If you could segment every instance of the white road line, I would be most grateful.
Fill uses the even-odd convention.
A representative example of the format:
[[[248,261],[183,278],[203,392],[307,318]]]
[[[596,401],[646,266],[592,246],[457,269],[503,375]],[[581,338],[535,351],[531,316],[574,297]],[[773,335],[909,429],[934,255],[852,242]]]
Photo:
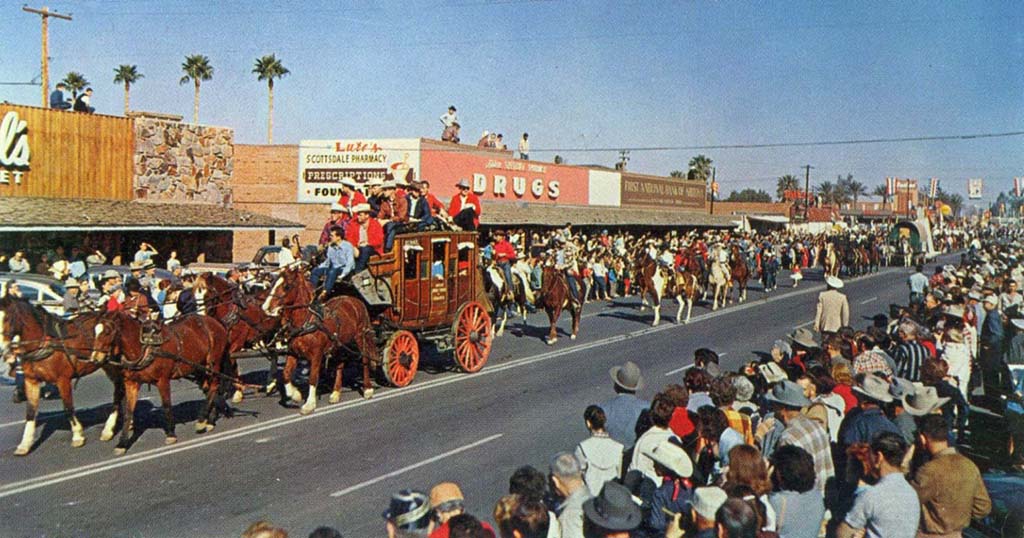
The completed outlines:
[[[677,373],[685,371],[693,367],[695,365],[691,364],[668,372],[663,375],[666,376],[670,376]],[[728,352],[724,352],[717,355],[721,358],[729,354]]]
[[[396,470],[383,475],[337,491],[330,494],[330,497],[337,498],[359,490],[363,488],[394,477],[423,466],[439,461],[443,459],[474,448],[503,437],[503,434],[496,434],[475,442],[432,457],[417,463]]]
[[[37,417],[37,423],[45,423],[51,420],[65,417],[66,413],[63,411],[56,411],[45,415],[41,414]],[[18,425],[24,425],[25,421],[24,419],[5,423],[0,423],[0,429]],[[151,397],[139,398],[139,401],[147,401],[151,400]],[[83,410],[79,408],[79,416]],[[100,407],[101,407],[106,404],[101,404]],[[156,409],[162,410],[160,407]]]
[[[658,327],[649,327],[575,346],[512,361],[482,370],[471,375],[453,373],[433,380],[400,389],[387,389],[371,400],[355,400],[327,407],[310,415],[288,415],[241,427],[228,431],[195,438],[173,445],[154,448],[130,454],[115,460],[98,462],[6,484],[0,486],[0,499],[103,472],[183,452],[300,422],[316,419],[381,401],[408,396],[437,387],[476,380],[508,370],[654,333],[677,328],[682,328],[725,315],[739,312],[773,302],[821,291],[825,285],[819,285],[784,295],[773,296],[765,300],[753,301],[705,314],[692,319],[689,324],[664,324]],[[897,271],[892,269],[852,280],[867,279]]]
[[[858,304],[864,305],[868,304],[878,299],[878,298],[879,297],[875,296],[862,301]]]

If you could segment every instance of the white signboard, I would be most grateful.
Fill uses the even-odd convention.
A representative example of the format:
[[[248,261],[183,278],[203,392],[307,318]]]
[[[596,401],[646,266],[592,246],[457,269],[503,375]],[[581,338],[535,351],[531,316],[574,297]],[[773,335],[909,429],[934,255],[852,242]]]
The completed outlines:
[[[27,132],[27,122],[20,119],[16,111],[8,111],[0,122],[0,184],[10,184],[13,178],[15,185],[20,185],[25,171],[29,169],[31,152]]]
[[[983,179],[979,178],[973,179],[968,179],[968,199],[981,199],[983,190]]]
[[[343,178],[351,177],[362,184],[372,179],[403,179],[410,181],[419,180],[420,139],[352,139],[348,140],[304,140],[300,142],[297,202],[328,204],[337,200],[341,193],[340,183]]]

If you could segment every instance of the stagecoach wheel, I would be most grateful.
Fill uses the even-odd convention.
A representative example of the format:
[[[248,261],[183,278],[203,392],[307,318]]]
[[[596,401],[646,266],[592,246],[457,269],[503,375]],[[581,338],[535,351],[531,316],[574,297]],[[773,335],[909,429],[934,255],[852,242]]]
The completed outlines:
[[[493,336],[493,329],[490,316],[482,305],[474,300],[461,306],[457,313],[454,324],[454,356],[455,360],[462,370],[468,373],[478,372],[486,363],[491,347]]]
[[[417,372],[419,359],[419,350],[418,343],[414,335],[406,330],[400,330],[389,336],[384,349],[382,367],[384,375],[389,384],[396,387],[405,387],[411,383]]]

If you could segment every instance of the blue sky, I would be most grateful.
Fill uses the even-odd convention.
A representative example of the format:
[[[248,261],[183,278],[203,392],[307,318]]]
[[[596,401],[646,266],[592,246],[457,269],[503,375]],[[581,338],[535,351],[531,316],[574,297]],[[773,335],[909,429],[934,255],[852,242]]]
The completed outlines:
[[[476,139],[483,129],[502,131],[512,144],[524,130],[530,132],[534,149],[682,146],[991,133],[1024,130],[1024,5],[1018,2],[630,2],[476,0],[389,2],[273,1],[49,1],[49,7],[74,14],[74,21],[51,21],[51,81],[74,69],[85,74],[95,89],[94,103],[101,112],[122,113],[122,89],[111,81],[117,64],[135,64],[145,76],[132,90],[132,108],[191,115],[192,87],[178,85],[185,54],[206,53],[215,68],[214,79],[202,85],[200,121],[234,127],[238,143],[265,142],[266,86],[250,73],[256,56],[275,52],[292,74],[275,84],[275,143],[294,143],[307,138],[440,136],[438,117],[450,103],[458,105],[465,140]],[[887,176],[940,178],[945,189],[965,194],[967,177],[985,177],[987,197],[1012,186],[1012,176],[1024,176],[1024,136],[969,141],[705,151],[716,163],[723,193],[748,187],[774,191],[774,178],[787,173],[802,176],[801,165],[813,164],[812,183],[850,173],[873,188]],[[0,2],[0,82],[29,81],[39,73],[39,18],[21,11],[21,0]],[[632,152],[629,169],[657,175],[684,168],[695,150]],[[0,86],[0,99],[38,105],[38,86]],[[561,152],[572,163],[611,164],[618,152]],[[534,157],[549,160],[554,154],[535,152]]]

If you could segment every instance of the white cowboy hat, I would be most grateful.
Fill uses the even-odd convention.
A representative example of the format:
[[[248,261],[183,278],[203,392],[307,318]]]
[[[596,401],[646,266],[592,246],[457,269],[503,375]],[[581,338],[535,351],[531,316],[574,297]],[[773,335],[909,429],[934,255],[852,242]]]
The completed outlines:
[[[853,391],[865,396],[870,399],[877,401],[886,403],[891,402],[893,398],[890,392],[890,384],[883,379],[871,373],[867,373],[860,385],[853,387]]]
[[[71,288],[78,287],[80,284],[78,280],[72,277],[66,280],[64,284],[67,288]]]
[[[369,179],[366,184],[370,187],[377,186],[382,186],[384,182],[381,178],[377,177]]]
[[[783,380],[773,386],[770,392],[765,395],[766,401],[777,403],[788,407],[801,408],[808,406],[812,403],[804,394],[803,387],[793,381]]]
[[[353,214],[364,213],[368,213],[372,210],[368,203],[361,203],[355,205],[352,209]]]
[[[470,187],[468,180],[463,178],[459,180],[455,186],[458,188],[465,188],[469,189]]]
[[[391,179],[382,182],[382,185],[381,185],[383,189],[395,189],[397,186],[395,180]]]
[[[331,205],[330,211],[333,212],[348,212],[348,208],[345,206],[337,202],[333,202]]]
[[[839,289],[843,288],[844,284],[842,280],[836,277],[832,276],[826,276],[825,280],[827,285],[835,289]]]
[[[643,449],[643,454],[671,471],[681,478],[687,478],[691,476],[693,471],[693,465],[691,460],[683,448],[666,439],[653,447]]]
[[[134,271],[137,270],[141,270],[144,268],[143,263],[142,261],[132,261],[129,265],[130,270]]]
[[[352,188],[358,188],[358,183],[353,177],[347,176],[343,177],[340,183],[345,186],[348,186]]]
[[[913,416],[924,416],[930,414],[944,405],[951,399],[947,397],[939,398],[935,387],[929,386],[918,387],[912,394],[905,394],[902,399],[904,408],[906,412]]]

